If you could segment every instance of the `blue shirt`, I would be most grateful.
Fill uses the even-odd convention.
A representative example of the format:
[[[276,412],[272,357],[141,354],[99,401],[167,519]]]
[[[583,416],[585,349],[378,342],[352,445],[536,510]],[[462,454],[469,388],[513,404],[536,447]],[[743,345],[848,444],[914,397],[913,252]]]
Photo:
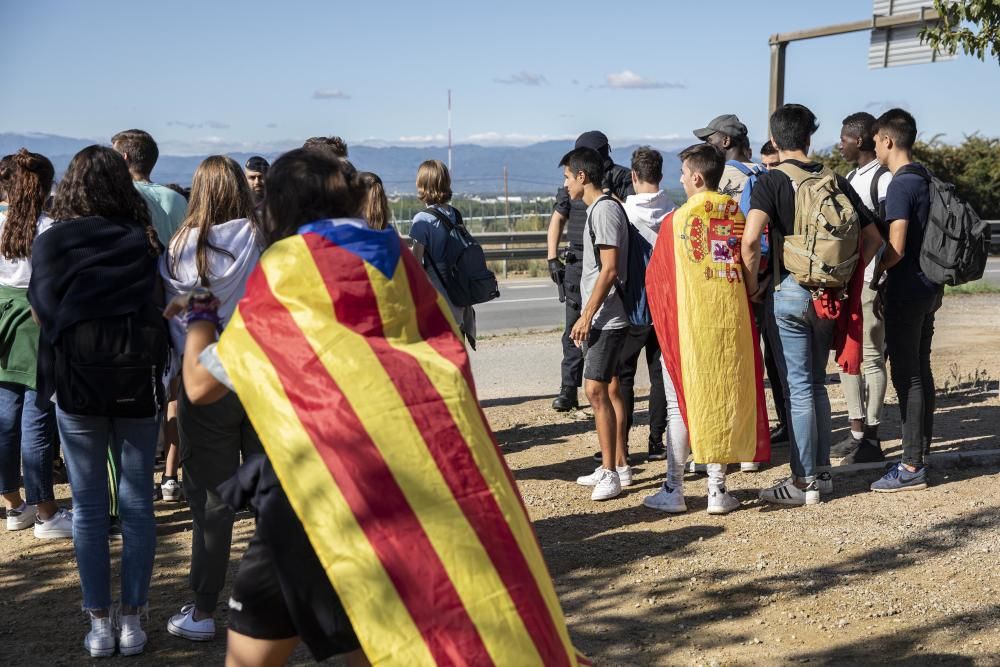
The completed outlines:
[[[925,177],[926,171],[924,167],[914,162],[896,171],[888,187],[885,202],[885,219],[890,224],[897,220],[907,220],[907,229],[903,259],[887,271],[887,293],[894,299],[910,300],[925,297],[936,290],[937,286],[926,279],[920,268],[919,258],[930,207],[929,183]]]
[[[409,234],[410,238],[424,246],[426,261],[434,261],[439,270],[443,275],[447,266],[447,258],[446,249],[449,232],[442,222],[432,214],[423,210],[414,216]],[[438,205],[433,207],[447,216],[454,223],[458,220],[455,211],[450,205]],[[432,269],[427,272],[434,276]]]

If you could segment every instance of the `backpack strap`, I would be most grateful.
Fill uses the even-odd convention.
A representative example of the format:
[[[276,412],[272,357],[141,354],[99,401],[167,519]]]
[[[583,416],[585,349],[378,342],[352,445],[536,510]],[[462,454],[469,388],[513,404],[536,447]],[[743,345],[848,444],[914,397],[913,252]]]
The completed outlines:
[[[766,169],[761,165],[754,163],[752,167],[747,165],[747,164],[737,160],[728,160],[725,165],[734,167],[742,173],[747,176],[755,175],[759,176],[766,172]]]
[[[596,236],[591,223],[591,215],[588,214],[586,226],[591,240],[596,265],[599,271],[603,268],[596,242]],[[602,195],[595,203],[591,211],[595,210],[597,204],[605,200],[609,200],[618,206],[625,218],[627,226],[631,224],[623,206],[617,199],[608,195]],[[620,279],[616,276],[614,284],[617,293],[624,303],[624,287]]]
[[[431,206],[424,208],[424,212],[430,213],[444,225],[449,235],[455,230],[456,224],[451,221],[449,217],[439,210]],[[430,266],[438,278],[442,286],[447,290],[447,283],[442,275],[435,262],[429,258],[428,254],[425,250],[423,257],[423,263]],[[458,224],[462,224],[461,214],[453,207],[451,208],[455,212],[458,219]]]
[[[879,181],[889,170],[887,167],[880,165],[873,176],[870,185],[870,195],[873,205],[873,209],[878,216],[881,217],[879,199]]]

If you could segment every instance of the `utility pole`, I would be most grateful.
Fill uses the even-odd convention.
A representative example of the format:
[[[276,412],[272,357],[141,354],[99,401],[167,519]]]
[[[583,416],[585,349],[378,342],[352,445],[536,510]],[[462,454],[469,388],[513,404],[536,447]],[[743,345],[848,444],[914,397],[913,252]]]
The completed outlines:
[[[452,112],[451,93],[451,89],[448,89],[448,169],[451,174],[452,171]]]

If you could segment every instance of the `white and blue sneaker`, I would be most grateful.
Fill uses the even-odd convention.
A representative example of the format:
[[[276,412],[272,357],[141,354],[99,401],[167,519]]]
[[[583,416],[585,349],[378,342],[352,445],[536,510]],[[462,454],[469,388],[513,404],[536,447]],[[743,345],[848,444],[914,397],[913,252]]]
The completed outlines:
[[[684,513],[687,509],[682,487],[673,488],[663,483],[660,489],[657,493],[646,497],[643,501],[644,506],[652,509],[669,513]]]

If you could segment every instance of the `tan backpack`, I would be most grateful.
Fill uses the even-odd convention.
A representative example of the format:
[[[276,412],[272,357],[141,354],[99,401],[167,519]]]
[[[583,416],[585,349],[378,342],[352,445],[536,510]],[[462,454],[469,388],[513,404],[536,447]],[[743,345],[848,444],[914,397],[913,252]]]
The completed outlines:
[[[795,193],[794,233],[784,237],[783,251],[774,253],[775,261],[783,264],[799,284],[815,292],[822,290],[843,291],[850,282],[860,257],[859,249],[860,223],[858,213],[838,184],[836,174],[827,166],[817,174],[788,163],[782,163],[774,168],[790,177]]]

